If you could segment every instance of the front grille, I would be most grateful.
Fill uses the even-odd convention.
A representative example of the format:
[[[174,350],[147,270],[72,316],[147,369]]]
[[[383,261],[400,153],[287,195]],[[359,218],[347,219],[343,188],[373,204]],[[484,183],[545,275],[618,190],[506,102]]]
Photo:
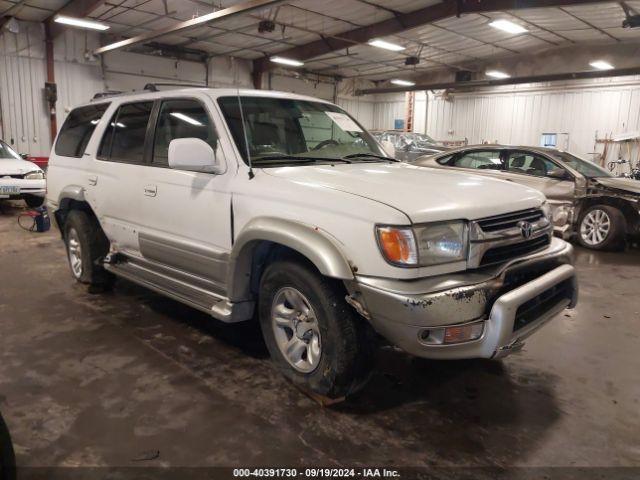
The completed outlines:
[[[546,247],[550,244],[551,240],[549,235],[543,235],[543,236],[517,243],[492,248],[486,251],[481,260],[480,266],[485,266],[497,263],[508,261],[515,258],[533,253]]]
[[[524,210],[478,220],[477,223],[484,232],[493,232],[517,227],[518,222],[522,221],[535,222],[541,219],[544,215],[540,209],[530,209]]]
[[[0,173],[0,179],[8,177],[14,179],[22,179],[24,178],[24,174],[3,175],[1,175]]]
[[[513,330],[514,332],[524,327],[549,312],[559,304],[562,300],[571,300],[573,291],[573,285],[570,279],[562,282],[554,286],[528,301],[518,307],[515,318]]]

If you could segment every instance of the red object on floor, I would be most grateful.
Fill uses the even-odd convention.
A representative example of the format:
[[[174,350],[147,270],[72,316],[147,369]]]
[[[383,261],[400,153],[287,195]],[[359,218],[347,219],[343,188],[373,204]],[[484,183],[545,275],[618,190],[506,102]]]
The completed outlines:
[[[28,160],[34,163],[40,167],[40,168],[44,168],[47,167],[49,158],[47,157],[29,157]]]

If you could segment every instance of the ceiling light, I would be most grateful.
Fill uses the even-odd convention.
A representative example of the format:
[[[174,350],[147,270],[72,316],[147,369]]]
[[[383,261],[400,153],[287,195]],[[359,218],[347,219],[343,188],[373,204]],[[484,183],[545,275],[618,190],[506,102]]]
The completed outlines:
[[[512,77],[508,74],[504,72],[495,70],[491,70],[486,72],[486,75],[495,78],[500,79],[504,79]]]
[[[590,62],[590,65],[595,68],[599,70],[609,70],[614,69],[614,66],[607,62],[602,60],[596,60],[598,61],[594,61]]]
[[[393,84],[401,86],[414,86],[415,84],[415,82],[399,79],[394,79],[390,81]]]
[[[81,28],[104,31],[107,30],[111,27],[110,26],[97,22],[78,18],[63,16],[60,15],[55,17],[54,22],[58,23]]]
[[[182,113],[176,112],[172,112],[171,115],[172,116],[192,125],[197,126],[203,126],[203,124],[195,119],[189,116]]]
[[[504,19],[499,19],[501,20],[496,20],[488,24],[492,27],[512,34],[518,34],[528,32],[527,29],[520,25]]]
[[[405,49],[405,47],[400,45],[399,45],[379,39],[373,39],[368,42],[369,45],[375,47],[393,51],[400,51]]]
[[[298,60],[286,58],[284,57],[275,56],[270,58],[270,61],[286,65],[297,67],[303,66],[305,64],[304,63]]]

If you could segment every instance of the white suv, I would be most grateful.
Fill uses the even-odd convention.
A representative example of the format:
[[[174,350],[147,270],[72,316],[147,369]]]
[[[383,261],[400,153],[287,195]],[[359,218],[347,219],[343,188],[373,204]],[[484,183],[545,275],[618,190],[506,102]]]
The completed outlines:
[[[527,335],[576,302],[577,292],[571,245],[553,236],[544,195],[526,187],[465,173],[416,167],[393,160],[351,116],[332,103],[288,93],[229,89],[182,89],[102,98],[72,111],[61,130],[50,158],[47,202],[63,235],[73,277],[96,288],[109,286],[115,274],[197,308],[226,323],[258,319],[274,363],[283,374],[305,390],[330,398],[340,398],[360,388],[368,377],[375,340],[374,331],[402,349],[417,356],[442,359],[500,357],[516,349]]]

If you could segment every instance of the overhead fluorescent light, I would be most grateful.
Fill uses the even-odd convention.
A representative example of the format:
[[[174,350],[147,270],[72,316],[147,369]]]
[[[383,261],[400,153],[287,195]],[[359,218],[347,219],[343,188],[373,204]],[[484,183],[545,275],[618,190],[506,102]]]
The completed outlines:
[[[415,84],[415,82],[399,79],[392,79],[390,82],[393,84],[401,86],[414,86]]]
[[[490,70],[486,72],[487,76],[499,79],[504,79],[509,78],[512,76],[504,72],[495,70]]]
[[[58,23],[80,28],[104,31],[104,30],[108,30],[110,26],[97,22],[78,18],[59,15],[54,18],[54,22]]]
[[[304,62],[302,62],[298,60],[282,57],[276,56],[270,58],[270,61],[290,66],[299,67],[304,65]]]
[[[194,126],[203,126],[203,124],[195,119],[189,116],[182,113],[176,112],[172,112],[170,115]]]
[[[512,34],[519,34],[524,33],[529,31],[522,26],[513,22],[503,19],[499,19],[501,20],[496,20],[488,24],[492,27]]]
[[[614,66],[607,62],[602,60],[596,60],[598,61],[594,61],[590,62],[590,65],[595,68],[599,70],[609,70],[614,69]]]
[[[389,42],[379,39],[373,39],[368,42],[368,45],[392,51],[401,51],[405,49],[405,47],[400,45]]]

